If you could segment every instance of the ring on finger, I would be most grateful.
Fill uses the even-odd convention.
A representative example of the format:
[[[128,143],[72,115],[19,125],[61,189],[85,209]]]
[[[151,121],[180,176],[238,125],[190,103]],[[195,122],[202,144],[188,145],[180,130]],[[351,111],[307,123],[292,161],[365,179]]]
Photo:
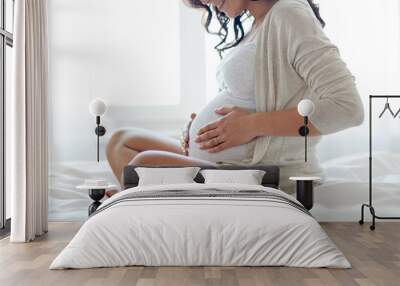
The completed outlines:
[[[211,144],[214,145],[214,146],[219,144],[222,143],[222,138],[219,136],[216,137],[211,140],[210,141],[215,144]]]

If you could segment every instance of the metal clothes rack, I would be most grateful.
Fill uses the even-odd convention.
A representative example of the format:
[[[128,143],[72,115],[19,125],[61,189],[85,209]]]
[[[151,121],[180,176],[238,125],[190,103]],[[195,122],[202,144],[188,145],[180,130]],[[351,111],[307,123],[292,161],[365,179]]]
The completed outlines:
[[[361,208],[361,218],[359,221],[360,225],[364,224],[364,209],[365,207],[369,208],[370,212],[372,216],[372,224],[370,227],[371,230],[375,230],[375,219],[389,220],[393,220],[400,219],[400,217],[385,217],[376,215],[375,207],[373,207],[372,194],[372,138],[372,107],[373,99],[378,98],[387,98],[385,99],[394,98],[400,98],[400,95],[370,95],[369,98],[369,204],[363,204]]]

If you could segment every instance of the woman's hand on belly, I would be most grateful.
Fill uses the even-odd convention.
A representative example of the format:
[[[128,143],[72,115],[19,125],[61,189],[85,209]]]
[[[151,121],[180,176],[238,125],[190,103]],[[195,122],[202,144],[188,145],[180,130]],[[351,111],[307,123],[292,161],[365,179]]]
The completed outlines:
[[[196,117],[197,115],[196,113],[192,113],[190,117],[190,121],[186,124],[185,125],[184,129],[183,129],[180,141],[181,145],[181,148],[184,154],[184,155],[188,156],[189,143],[190,139],[189,137],[191,125],[192,125],[193,121]]]
[[[245,144],[253,140],[256,136],[253,119],[251,111],[238,107],[225,107],[227,106],[216,109],[215,113],[224,117],[207,125],[199,130],[195,142],[200,145],[200,149],[206,150],[210,153],[216,153],[232,147]]]

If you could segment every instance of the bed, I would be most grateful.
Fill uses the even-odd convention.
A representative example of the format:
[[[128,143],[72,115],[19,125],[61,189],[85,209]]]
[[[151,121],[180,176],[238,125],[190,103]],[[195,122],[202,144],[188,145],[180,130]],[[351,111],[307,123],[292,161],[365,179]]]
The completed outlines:
[[[261,185],[211,184],[200,183],[147,186],[137,186],[139,178],[131,166],[124,177],[127,189],[104,202],[94,214],[85,223],[70,243],[51,264],[50,269],[106,267],[113,267],[137,265],[152,266],[276,266],[350,268],[350,264],[343,254],[330,239],[310,213],[293,197],[277,189],[279,182],[279,168],[272,166],[264,166],[266,172]]]

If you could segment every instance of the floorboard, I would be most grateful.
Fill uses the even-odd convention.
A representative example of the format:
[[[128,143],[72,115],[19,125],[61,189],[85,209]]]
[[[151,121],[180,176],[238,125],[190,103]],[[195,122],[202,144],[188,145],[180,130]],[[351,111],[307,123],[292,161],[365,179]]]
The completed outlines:
[[[376,231],[370,231],[367,225],[360,226],[356,223],[323,223],[322,226],[331,238],[345,254],[352,264],[353,268],[348,270],[334,269],[312,269],[277,267],[134,267],[52,271],[48,270],[49,265],[58,253],[64,248],[80,227],[80,223],[51,223],[48,234],[29,244],[10,244],[8,238],[0,240],[0,285],[5,286],[27,285],[32,286],[56,285],[60,286],[85,285],[97,285],[176,286],[184,285],[203,286],[224,285],[228,286],[305,285],[303,286],[336,285],[383,286],[400,285],[400,223],[394,222],[379,222]]]

